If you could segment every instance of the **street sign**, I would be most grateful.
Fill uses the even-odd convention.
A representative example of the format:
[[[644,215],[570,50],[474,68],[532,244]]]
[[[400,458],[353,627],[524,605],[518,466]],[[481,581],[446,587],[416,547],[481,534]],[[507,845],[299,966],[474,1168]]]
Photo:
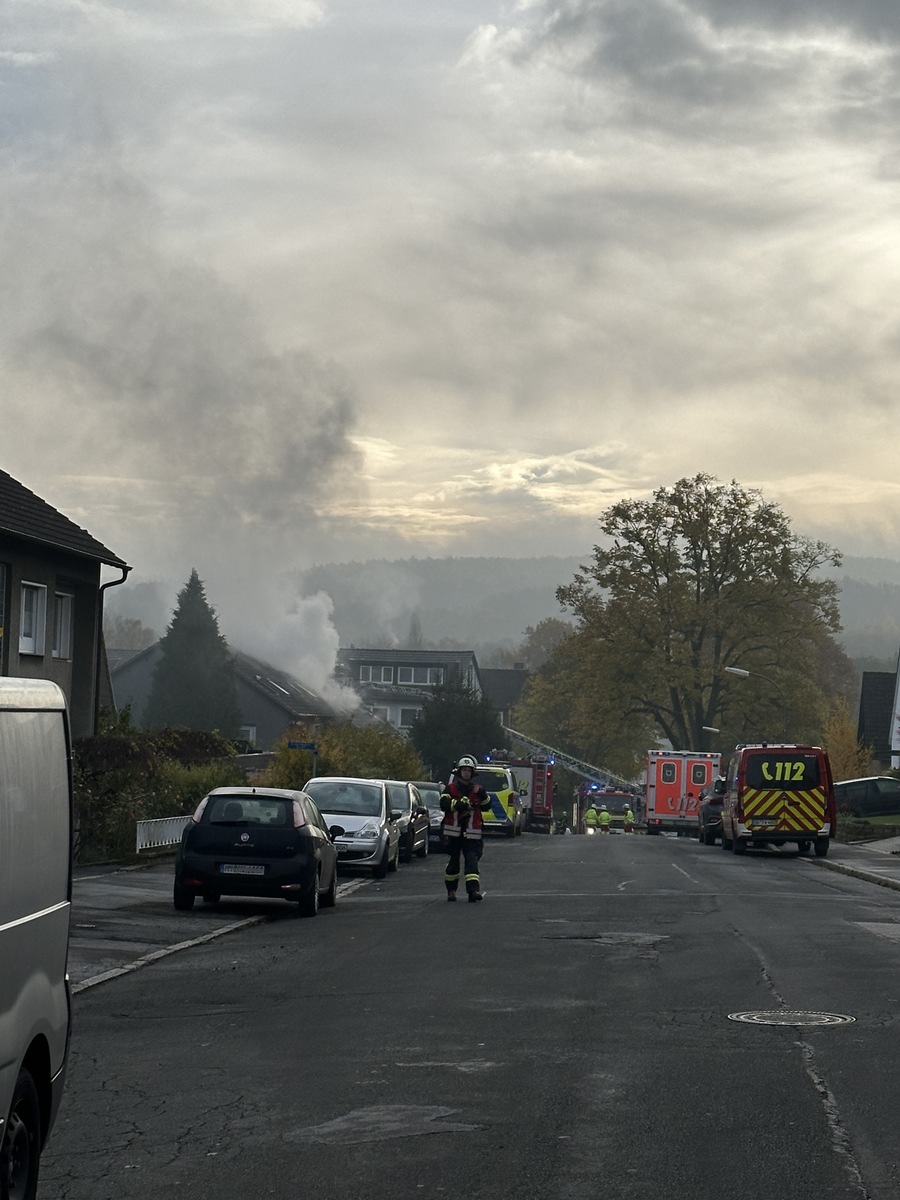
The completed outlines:
[[[303,750],[316,751],[317,747],[316,743],[289,741],[287,745],[289,749],[298,749]]]

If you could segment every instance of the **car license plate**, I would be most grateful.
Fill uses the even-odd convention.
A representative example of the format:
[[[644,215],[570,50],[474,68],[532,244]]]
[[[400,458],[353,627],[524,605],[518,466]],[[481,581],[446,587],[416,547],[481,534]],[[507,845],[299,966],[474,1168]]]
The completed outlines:
[[[265,874],[266,867],[261,864],[246,864],[222,863],[220,866],[220,873],[226,874],[247,875],[252,875],[257,876]]]
[[[772,826],[777,824],[777,818],[754,818],[751,823],[754,827],[759,826]]]

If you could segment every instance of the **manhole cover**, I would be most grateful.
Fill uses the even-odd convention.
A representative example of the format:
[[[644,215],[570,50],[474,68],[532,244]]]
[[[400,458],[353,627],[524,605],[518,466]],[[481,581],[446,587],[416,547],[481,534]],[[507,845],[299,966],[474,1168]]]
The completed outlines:
[[[728,1019],[737,1022],[760,1025],[779,1026],[834,1026],[854,1023],[856,1019],[849,1015],[819,1012],[807,1012],[792,1010],[741,1012],[728,1014]]]

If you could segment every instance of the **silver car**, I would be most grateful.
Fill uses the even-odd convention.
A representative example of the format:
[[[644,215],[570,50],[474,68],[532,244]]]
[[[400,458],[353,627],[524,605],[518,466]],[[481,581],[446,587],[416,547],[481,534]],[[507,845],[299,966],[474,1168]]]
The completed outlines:
[[[397,870],[400,855],[399,812],[391,812],[389,793],[385,781],[347,777],[316,777],[307,782],[302,790],[314,799],[329,828],[336,826],[342,831],[334,835],[339,867],[370,868],[375,878],[384,878],[389,870]]]

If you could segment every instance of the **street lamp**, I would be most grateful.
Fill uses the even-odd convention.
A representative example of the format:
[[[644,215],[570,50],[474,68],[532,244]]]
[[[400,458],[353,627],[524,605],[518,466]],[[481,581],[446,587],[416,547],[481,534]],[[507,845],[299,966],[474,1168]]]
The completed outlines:
[[[739,677],[747,678],[752,676],[761,679],[777,689],[781,700],[783,712],[783,740],[787,741],[788,707],[786,697],[782,687],[778,682],[757,671],[751,671],[735,666],[725,666],[724,671]]]

